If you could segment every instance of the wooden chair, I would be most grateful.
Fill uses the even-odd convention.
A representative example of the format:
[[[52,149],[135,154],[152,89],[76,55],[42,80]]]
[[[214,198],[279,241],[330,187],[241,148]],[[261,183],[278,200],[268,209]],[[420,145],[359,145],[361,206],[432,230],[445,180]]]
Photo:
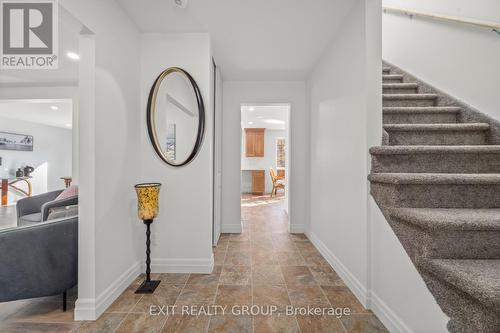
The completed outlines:
[[[277,194],[277,190],[280,189],[285,189],[285,186],[283,182],[282,183],[282,178],[279,178],[273,168],[270,168],[270,174],[273,186],[273,188],[271,192],[271,197]]]

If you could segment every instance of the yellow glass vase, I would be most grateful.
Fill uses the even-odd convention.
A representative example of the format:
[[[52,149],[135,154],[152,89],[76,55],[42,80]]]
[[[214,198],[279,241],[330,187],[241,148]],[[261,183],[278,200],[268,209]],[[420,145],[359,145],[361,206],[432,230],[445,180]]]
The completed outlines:
[[[137,195],[138,201],[138,218],[144,221],[152,220],[158,215],[159,209],[159,195],[161,184],[159,183],[143,183],[135,185],[135,190]]]

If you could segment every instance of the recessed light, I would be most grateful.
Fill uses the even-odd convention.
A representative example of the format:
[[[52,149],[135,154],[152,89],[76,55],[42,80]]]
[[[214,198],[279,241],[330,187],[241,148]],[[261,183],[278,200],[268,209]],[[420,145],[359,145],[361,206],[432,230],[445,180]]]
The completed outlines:
[[[80,57],[77,53],[73,52],[69,51],[71,52],[67,52],[66,55],[69,58],[73,60],[79,60],[80,58]]]
[[[53,110],[57,110],[60,109],[56,106],[51,106],[49,107]]]
[[[254,107],[250,107],[249,110],[250,111],[255,111],[255,108]]]
[[[68,123],[64,125],[67,127],[71,127],[73,125],[69,123]]]
[[[248,122],[249,125],[253,125],[253,122],[251,121]]]

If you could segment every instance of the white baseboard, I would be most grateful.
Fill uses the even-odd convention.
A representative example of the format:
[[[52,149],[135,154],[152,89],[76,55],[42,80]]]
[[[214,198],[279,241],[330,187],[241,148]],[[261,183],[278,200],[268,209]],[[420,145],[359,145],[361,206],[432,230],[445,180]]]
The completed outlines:
[[[302,224],[290,224],[289,227],[289,232],[292,233],[301,234],[305,232],[305,226]]]
[[[374,313],[380,320],[385,326],[389,332],[400,333],[412,333],[413,331],[396,315],[377,295],[372,292],[371,295],[371,309]]]
[[[366,288],[350,271],[328,248],[312,231],[307,235],[310,240],[342,279],[347,286],[351,290],[361,303],[364,307],[369,308],[369,297],[368,292]]]
[[[389,307],[375,294],[367,289],[331,251],[328,248],[314,233],[308,231],[307,235],[310,240],[343,280],[346,285],[366,308],[371,309],[390,332],[399,333],[412,333],[412,332],[400,317],[395,314],[393,310]]]
[[[214,265],[214,258],[212,253],[211,259],[163,259],[153,258],[151,264],[151,268],[152,272],[157,273],[211,273],[213,269]]]
[[[225,224],[221,226],[221,233],[240,233],[242,232],[242,228],[241,224]]]
[[[126,271],[107,288],[95,299],[77,299],[75,305],[74,316],[76,321],[85,320],[97,320],[100,315],[108,308],[139,275],[141,266],[140,262],[137,262]]]

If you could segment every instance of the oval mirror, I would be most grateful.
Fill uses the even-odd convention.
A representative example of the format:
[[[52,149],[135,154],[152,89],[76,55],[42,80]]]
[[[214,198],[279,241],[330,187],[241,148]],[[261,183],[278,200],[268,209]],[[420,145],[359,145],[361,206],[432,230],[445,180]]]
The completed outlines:
[[[197,84],[190,74],[181,68],[173,67],[165,70],[158,76],[153,85],[149,95],[147,113],[148,130],[150,139],[156,152],[163,161],[172,166],[182,166],[192,161],[200,149],[204,134],[205,116],[203,100]]]

